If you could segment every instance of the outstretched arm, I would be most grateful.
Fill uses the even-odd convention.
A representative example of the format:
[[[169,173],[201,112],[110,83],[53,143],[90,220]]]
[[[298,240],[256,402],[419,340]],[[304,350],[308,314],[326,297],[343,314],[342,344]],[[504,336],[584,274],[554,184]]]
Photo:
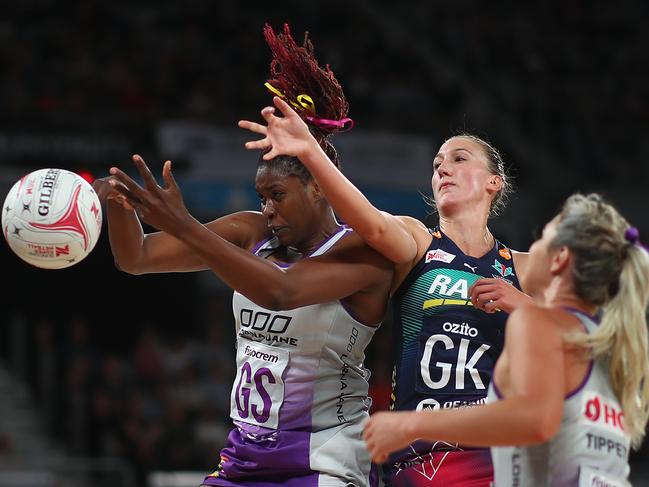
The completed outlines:
[[[280,155],[296,156],[309,169],[334,209],[344,222],[351,226],[367,243],[390,260],[396,263],[413,261],[417,254],[417,243],[410,229],[398,218],[373,206],[367,199],[334,165],[311,134],[306,124],[292,108],[279,97],[274,97],[273,101],[284,117],[275,116],[275,107],[267,107],[262,110],[262,115],[268,125],[247,121],[239,121],[240,127],[265,136],[263,139],[245,143],[248,149],[271,149],[263,157],[268,160]]]
[[[218,234],[196,220],[185,207],[180,190],[172,175],[170,161],[166,162],[163,168],[164,187],[160,187],[142,159],[135,156],[134,162],[144,182],[143,188],[118,168],[111,168],[115,189],[123,195],[143,221],[180,242],[195,254],[227,284],[259,305],[272,310],[288,309],[345,298],[378,283],[390,282],[392,275],[392,266],[384,259],[365,245],[346,248],[342,256],[333,251],[319,257],[302,260],[287,269],[282,269],[271,262],[260,258],[223,238]]]
[[[493,446],[534,444],[546,441],[558,431],[562,417],[565,386],[565,370],[562,338],[556,326],[548,320],[538,308],[527,307],[515,311],[508,320],[505,350],[502,356],[506,356],[509,382],[506,397],[498,401],[470,408],[432,411],[382,412],[374,414],[365,426],[364,436],[373,461],[384,462],[390,453],[404,447],[418,439],[457,442],[464,445]]]
[[[209,267],[193,250],[180,240],[166,232],[155,232],[145,234],[135,210],[123,193],[129,190],[114,176],[94,180],[93,186],[101,201],[105,202],[110,245],[117,267],[127,273],[136,274],[171,272],[184,272],[208,269]],[[255,212],[239,212],[219,218],[205,225],[233,244],[245,248],[262,239],[267,230],[264,217]],[[134,155],[133,160],[143,162],[140,156]]]

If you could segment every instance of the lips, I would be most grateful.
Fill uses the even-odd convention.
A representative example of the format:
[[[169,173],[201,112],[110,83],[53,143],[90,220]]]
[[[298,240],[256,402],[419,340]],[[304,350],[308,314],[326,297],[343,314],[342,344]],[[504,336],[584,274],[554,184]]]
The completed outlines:
[[[449,182],[445,182],[441,184],[439,188],[440,191],[448,187],[453,186],[454,186],[454,184]]]
[[[276,235],[287,228],[288,227],[282,226],[279,226],[275,227],[270,227],[271,232],[275,235]]]

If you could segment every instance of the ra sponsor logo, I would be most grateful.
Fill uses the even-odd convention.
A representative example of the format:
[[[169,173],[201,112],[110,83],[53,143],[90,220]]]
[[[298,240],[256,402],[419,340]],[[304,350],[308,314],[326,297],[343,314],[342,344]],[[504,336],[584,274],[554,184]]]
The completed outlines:
[[[582,408],[582,421],[601,428],[611,431],[624,434],[624,420],[623,413],[619,404],[595,393],[585,393]]]
[[[439,296],[437,298],[425,300],[421,309],[426,309],[442,305],[472,305],[468,297],[469,280],[461,278],[455,280],[449,276],[444,274],[437,274],[433,280],[428,290],[428,294],[435,294]],[[476,276],[472,282],[478,277]]]
[[[502,278],[512,275],[513,273],[512,267],[506,266],[497,260],[495,260],[493,265],[492,266],[500,275]]]
[[[425,258],[425,263],[428,263],[432,261],[440,261],[446,263],[450,263],[454,260],[456,256],[441,249],[431,250],[427,251]]]

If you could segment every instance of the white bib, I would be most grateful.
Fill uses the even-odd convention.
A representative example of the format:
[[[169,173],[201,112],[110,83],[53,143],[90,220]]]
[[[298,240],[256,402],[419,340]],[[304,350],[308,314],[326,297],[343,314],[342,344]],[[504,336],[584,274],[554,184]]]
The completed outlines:
[[[283,375],[289,361],[289,351],[280,348],[269,346],[256,342],[239,338],[240,342],[237,353],[237,375],[233,385],[231,396],[231,418],[236,421],[242,421],[267,428],[276,429],[279,423],[278,413],[284,400],[284,386]]]

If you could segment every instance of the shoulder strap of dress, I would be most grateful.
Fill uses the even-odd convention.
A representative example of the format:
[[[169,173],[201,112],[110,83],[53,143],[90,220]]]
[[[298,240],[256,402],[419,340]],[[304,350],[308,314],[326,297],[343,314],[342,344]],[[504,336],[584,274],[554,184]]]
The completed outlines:
[[[346,226],[341,226],[339,230],[335,233],[328,239],[318,248],[309,255],[312,257],[324,254],[327,251],[337,242],[352,231],[352,229]]]
[[[564,307],[563,309],[577,317],[582,323],[588,332],[589,333],[594,332],[597,328],[597,318],[593,317],[586,313],[580,310],[573,308],[568,307]]]

